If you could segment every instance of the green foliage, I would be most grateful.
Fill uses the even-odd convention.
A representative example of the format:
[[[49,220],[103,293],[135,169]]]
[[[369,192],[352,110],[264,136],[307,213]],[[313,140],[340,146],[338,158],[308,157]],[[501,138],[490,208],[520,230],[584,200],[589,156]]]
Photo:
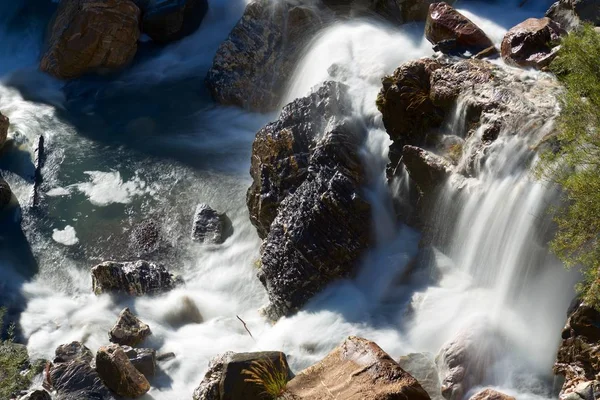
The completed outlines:
[[[544,152],[538,170],[539,174],[560,185],[564,189],[565,206],[556,211],[557,234],[551,244],[552,249],[558,257],[562,259],[568,267],[581,266],[585,279],[578,289],[588,303],[600,308],[600,277],[599,273],[600,263],[600,65],[600,36],[594,31],[592,26],[585,26],[579,31],[571,34],[564,39],[559,55],[550,67],[566,88],[561,100],[562,110],[557,122],[557,136],[551,140],[551,149]]]
[[[253,361],[248,369],[245,369],[241,372],[249,377],[245,379],[245,382],[253,383],[264,389],[263,393],[273,400],[284,399],[289,376],[287,364],[284,359],[283,354],[281,354],[279,360],[279,365],[277,365],[270,359],[266,359],[258,361]]]
[[[455,143],[455,144],[450,145],[447,152],[448,156],[452,161],[454,164],[458,164],[462,157],[463,151],[463,144],[459,143]]]

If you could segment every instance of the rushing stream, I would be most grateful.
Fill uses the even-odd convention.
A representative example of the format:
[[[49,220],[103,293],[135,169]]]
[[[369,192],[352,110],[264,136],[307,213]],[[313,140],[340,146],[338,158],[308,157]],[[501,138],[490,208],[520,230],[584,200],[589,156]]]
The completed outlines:
[[[11,119],[12,146],[0,155],[0,169],[21,203],[21,226],[0,235],[0,303],[10,304],[10,315],[18,320],[31,355],[50,358],[58,345],[79,339],[94,350],[107,342],[107,334],[123,307],[128,306],[153,329],[148,344],[161,352],[175,352],[176,358],[160,364],[161,371],[146,399],[189,399],[213,356],[226,351],[284,350],[295,372],[315,363],[349,335],[366,336],[394,357],[414,352],[436,353],[460,331],[486,335],[485,346],[500,349],[487,366],[485,382],[521,399],[552,399],[551,367],[575,279],[547,251],[548,206],[556,199],[556,192],[534,181],[529,171],[531,142],[512,131],[501,134],[475,180],[459,193],[449,186],[437,203],[433,217],[438,235],[444,235],[444,245],[429,251],[421,268],[440,277],[435,284],[420,274],[408,281],[399,279],[419,250],[420,232],[396,224],[384,172],[389,141],[374,102],[383,77],[404,62],[432,54],[431,45],[424,39],[422,23],[396,27],[367,19],[335,23],[321,32],[308,48],[289,86],[286,102],[307,94],[312,87],[330,78],[331,65],[336,65],[334,77],[350,85],[355,110],[371,132],[362,154],[372,178],[366,190],[373,205],[377,244],[366,256],[356,279],[335,283],[297,314],[271,325],[257,311],[268,302],[266,294],[255,273],[260,241],[248,217],[245,197],[248,186],[251,144],[258,129],[276,117],[215,105],[202,82],[216,50],[245,9],[243,0],[211,0],[209,15],[195,34],[160,50],[146,49],[131,68],[112,80],[93,79],[65,85],[37,71],[37,62],[51,2],[38,0],[38,6],[25,7],[26,0],[0,4],[0,111]],[[125,300],[91,294],[90,266],[106,259],[135,259],[138,251],[126,241],[133,228],[150,219],[156,220],[165,236],[162,247],[150,257],[183,276],[187,285],[160,296]],[[530,0],[520,9],[517,0],[487,4],[466,1],[456,4],[498,43],[508,28],[530,16],[540,16],[550,2]],[[188,238],[196,204],[207,203],[231,217],[235,233],[222,245],[199,246]],[[46,139],[42,205],[32,209],[33,150],[40,134]],[[169,323],[187,296],[199,307],[205,323],[176,327]],[[552,120],[519,127],[533,139],[550,128]],[[462,114],[457,109],[456,120],[448,122],[450,129],[460,130]],[[236,316],[242,317],[254,337],[250,337]],[[3,216],[2,224],[11,225],[12,216]],[[402,185],[396,196],[408,196]]]

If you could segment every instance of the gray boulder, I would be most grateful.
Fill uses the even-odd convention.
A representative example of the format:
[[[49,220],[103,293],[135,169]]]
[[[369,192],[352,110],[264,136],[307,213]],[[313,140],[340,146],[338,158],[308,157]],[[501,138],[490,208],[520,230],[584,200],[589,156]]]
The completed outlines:
[[[398,363],[402,369],[414,377],[428,394],[432,400],[443,400],[440,387],[441,385],[438,374],[433,355],[426,353],[412,353],[398,358]]]
[[[221,244],[232,234],[232,224],[228,217],[223,213],[219,213],[206,204],[199,204],[196,209],[193,222],[192,233],[192,238],[194,241],[211,244]]]
[[[125,294],[135,296],[159,294],[170,290],[182,283],[181,279],[172,275],[163,266],[140,260],[133,262],[123,262],[107,261],[92,268],[92,280],[93,292],[97,295],[105,293]]]
[[[109,333],[109,338],[110,342],[122,345],[136,346],[152,334],[149,326],[140,320],[127,308],[124,308],[121,312],[117,321]]]
[[[588,22],[597,26],[600,25],[600,0],[561,0],[554,3],[547,12],[546,16],[559,23],[562,28],[568,31],[572,31],[578,28],[582,22]]]
[[[113,391],[120,396],[128,398],[136,398],[145,394],[150,388],[150,384],[144,375],[135,368],[122,348],[117,345],[101,346],[96,355],[96,369],[103,382]]]
[[[133,348],[129,346],[122,346],[123,350],[134,367],[141,373],[149,380],[155,375],[156,371],[156,363],[157,359],[155,350],[150,348]]]

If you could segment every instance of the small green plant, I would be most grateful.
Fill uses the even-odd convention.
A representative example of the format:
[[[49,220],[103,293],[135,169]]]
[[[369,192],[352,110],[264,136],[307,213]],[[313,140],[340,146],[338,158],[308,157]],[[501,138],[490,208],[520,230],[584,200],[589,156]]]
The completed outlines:
[[[463,146],[462,143],[456,143],[451,145],[450,145],[447,152],[448,156],[452,161],[454,164],[458,164],[462,157],[463,150]]]
[[[273,400],[285,398],[287,382],[289,377],[287,364],[282,353],[279,358],[279,365],[276,365],[271,359],[267,358],[263,360],[253,361],[248,369],[242,370],[242,374],[249,376],[243,381],[255,384],[263,389],[263,394],[267,395]]]

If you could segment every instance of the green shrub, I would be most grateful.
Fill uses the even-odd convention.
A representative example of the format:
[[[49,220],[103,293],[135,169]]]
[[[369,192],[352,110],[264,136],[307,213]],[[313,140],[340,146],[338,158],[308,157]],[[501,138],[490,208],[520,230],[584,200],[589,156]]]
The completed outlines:
[[[284,359],[283,355],[281,353],[278,366],[272,360],[268,358],[258,361],[253,361],[248,369],[245,369],[241,372],[249,377],[244,380],[259,386],[263,389],[263,393],[273,400],[282,399],[286,398],[285,394],[289,376],[287,364]]]
[[[557,136],[552,139],[551,148],[543,153],[537,173],[562,186],[564,195],[564,206],[556,210],[555,219],[557,226],[557,232],[551,244],[551,249],[568,267],[581,266],[584,278],[578,289],[585,300],[600,309],[600,286],[599,282],[600,254],[600,79],[600,36],[588,25],[566,37],[563,41],[559,55],[550,67],[566,88],[561,100],[562,109],[557,121]]]

